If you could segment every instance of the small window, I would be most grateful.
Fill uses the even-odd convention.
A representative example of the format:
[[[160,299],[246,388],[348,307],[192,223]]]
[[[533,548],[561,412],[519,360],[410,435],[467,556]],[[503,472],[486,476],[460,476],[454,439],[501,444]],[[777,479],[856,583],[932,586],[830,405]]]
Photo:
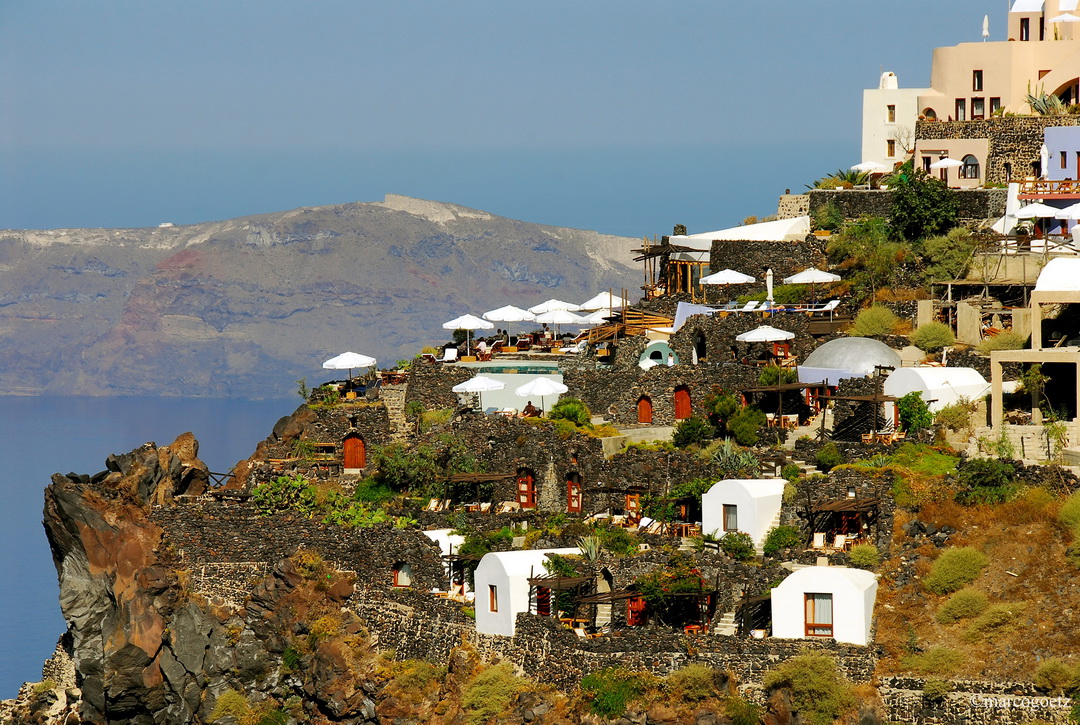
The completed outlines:
[[[956,99],[955,104],[955,120],[959,121],[963,121],[967,120],[966,113],[966,99]]]
[[[972,119],[981,119],[985,117],[985,98],[972,98],[971,101]]]
[[[723,524],[725,532],[734,531],[738,530],[737,506],[733,505],[723,504]]]
[[[489,585],[489,611],[494,613],[499,611],[498,608],[498,591],[496,585]]]
[[[989,110],[991,117],[998,113],[1001,109],[1001,101],[1000,97],[991,97]]]
[[[973,76],[972,91],[983,91],[983,70],[973,70]]]
[[[1007,183],[1011,182],[1012,174],[1012,167],[1010,162],[1004,162],[1003,166],[1005,177],[1005,182]]]
[[[937,120],[937,114],[935,109],[928,107],[923,111],[923,116],[928,120],[932,121]]]
[[[896,141],[890,138],[887,142],[887,157],[891,158],[895,157],[896,153]]]
[[[1068,159],[1066,151],[1061,151],[1059,154],[1060,169],[1067,169],[1068,165]]]
[[[961,168],[961,178],[966,179],[976,179],[980,178],[980,165],[978,159],[972,155],[966,155],[963,159],[963,165]]]
[[[847,490],[847,497],[852,499],[856,497],[856,490],[854,486],[849,486]]]
[[[887,123],[896,123],[896,106],[891,104],[887,106]]]
[[[928,175],[931,171],[931,164],[933,163],[933,159],[928,156],[923,156],[923,169]]]
[[[399,562],[395,564],[393,571],[393,586],[398,587],[408,587],[412,586],[413,578],[411,566],[405,562]]]
[[[1030,18],[1020,18],[1020,41],[1030,41]]]
[[[1039,71],[1038,72],[1038,77],[1040,80],[1042,79],[1052,71],[1048,70],[1041,70]]]
[[[816,593],[806,593],[805,598],[805,636],[810,637],[833,637],[833,601],[832,594]]]

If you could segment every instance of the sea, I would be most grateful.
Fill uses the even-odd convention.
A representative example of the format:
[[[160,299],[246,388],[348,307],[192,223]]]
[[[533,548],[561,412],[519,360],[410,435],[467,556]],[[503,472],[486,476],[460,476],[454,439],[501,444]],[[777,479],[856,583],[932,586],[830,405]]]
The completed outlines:
[[[182,433],[192,431],[200,443],[200,458],[215,472],[226,472],[238,461],[250,456],[258,442],[269,435],[276,420],[293,412],[301,402],[299,398],[262,400],[125,397],[101,398],[75,397],[0,397],[0,699],[14,697],[23,681],[40,681],[42,665],[66,627],[59,608],[57,577],[42,524],[43,492],[54,472],[95,473],[104,469],[107,455],[127,452],[149,441],[165,446]]]

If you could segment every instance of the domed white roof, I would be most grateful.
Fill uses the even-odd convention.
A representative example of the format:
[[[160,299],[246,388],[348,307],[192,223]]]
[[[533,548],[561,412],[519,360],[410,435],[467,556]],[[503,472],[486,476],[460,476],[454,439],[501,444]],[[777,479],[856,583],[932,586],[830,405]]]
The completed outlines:
[[[857,337],[846,337],[836,339],[823,344],[806,357],[802,365],[813,368],[842,370],[864,374],[874,373],[875,366],[901,367],[901,358],[897,352],[880,341],[871,338]]]

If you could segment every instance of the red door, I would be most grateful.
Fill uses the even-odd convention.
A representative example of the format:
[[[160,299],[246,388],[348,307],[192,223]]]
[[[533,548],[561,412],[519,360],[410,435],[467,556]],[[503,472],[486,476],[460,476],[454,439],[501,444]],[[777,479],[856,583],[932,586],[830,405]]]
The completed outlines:
[[[647,396],[642,396],[639,400],[637,406],[637,417],[638,423],[647,424],[651,424],[653,421],[653,409],[651,399]]]
[[[344,439],[343,444],[343,467],[347,469],[360,469],[366,467],[366,451],[364,441],[359,435],[351,434]]]
[[[576,474],[572,474],[567,483],[567,509],[568,513],[580,513],[582,509],[581,485],[578,479],[580,477]]]
[[[517,489],[518,503],[522,509],[530,509],[535,508],[535,480],[532,472],[526,469],[519,472],[517,480]]]
[[[643,597],[633,597],[628,600],[628,605],[627,624],[631,626],[643,626],[647,624],[646,603]]]
[[[675,420],[681,420],[690,418],[692,414],[692,410],[690,392],[686,386],[678,386],[674,392],[674,398]]]

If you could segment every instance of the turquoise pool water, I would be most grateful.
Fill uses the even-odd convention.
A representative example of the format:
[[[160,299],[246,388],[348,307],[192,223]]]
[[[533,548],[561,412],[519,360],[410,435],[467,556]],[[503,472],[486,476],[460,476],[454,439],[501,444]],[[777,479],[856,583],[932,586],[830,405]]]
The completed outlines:
[[[546,408],[558,401],[559,395],[546,396],[542,399],[535,396],[517,396],[514,390],[539,376],[551,376],[556,382],[562,382],[562,376],[555,361],[550,362],[524,361],[488,361],[490,362],[458,363],[458,367],[466,367],[478,374],[503,382],[505,386],[502,390],[490,391],[482,393],[480,403],[484,410],[509,408],[520,411],[530,400],[536,407]]]
[[[459,363],[458,366],[482,369],[484,374],[528,375],[560,375],[557,362],[551,362],[523,361],[519,363],[508,361],[488,361],[490,362]]]

